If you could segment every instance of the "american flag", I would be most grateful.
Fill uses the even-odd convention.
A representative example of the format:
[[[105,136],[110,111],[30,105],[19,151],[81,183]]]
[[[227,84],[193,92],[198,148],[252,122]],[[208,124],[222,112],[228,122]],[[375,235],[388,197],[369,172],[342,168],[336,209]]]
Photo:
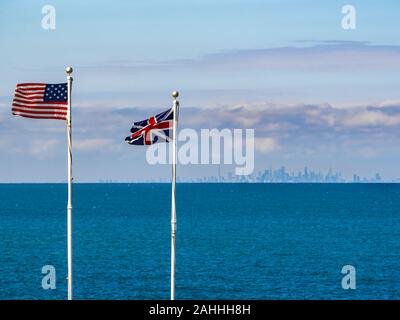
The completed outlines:
[[[169,142],[170,138],[170,133],[172,132],[173,126],[174,113],[172,108],[161,113],[151,117],[149,119],[137,122],[134,122],[133,126],[131,130],[132,135],[126,137],[125,141],[132,145],[150,145],[159,142]]]
[[[43,119],[49,119],[66,120],[67,118],[68,104],[68,94],[67,83],[55,84],[31,83],[22,83],[17,85],[12,105],[12,114],[30,118]]]

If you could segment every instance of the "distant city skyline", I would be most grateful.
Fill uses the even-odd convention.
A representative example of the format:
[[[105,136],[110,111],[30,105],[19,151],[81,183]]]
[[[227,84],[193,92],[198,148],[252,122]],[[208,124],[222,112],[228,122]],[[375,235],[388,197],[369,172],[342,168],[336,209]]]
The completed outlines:
[[[340,170],[336,170],[330,169],[325,173],[319,170],[317,171],[310,169],[306,165],[302,171],[287,170],[285,166],[281,166],[277,168],[261,170],[247,176],[240,176],[236,175],[232,172],[228,172],[227,174],[221,174],[219,169],[219,175],[213,175],[193,178],[187,177],[180,177],[178,174],[177,182],[184,183],[400,183],[400,178],[396,179],[384,179],[379,172],[374,173],[369,176],[361,176],[356,173],[355,172],[351,178],[345,178]],[[131,181],[131,183],[168,183],[171,180],[159,178],[161,179],[154,179]],[[97,183],[120,183],[115,180],[106,180],[100,179]],[[130,183],[125,181],[122,183]]]

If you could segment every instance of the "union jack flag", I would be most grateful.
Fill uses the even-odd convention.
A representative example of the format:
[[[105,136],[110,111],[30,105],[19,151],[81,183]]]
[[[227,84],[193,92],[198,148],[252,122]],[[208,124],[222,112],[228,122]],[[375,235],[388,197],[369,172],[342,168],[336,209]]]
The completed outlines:
[[[150,145],[159,142],[168,142],[173,138],[170,138],[173,127],[173,123],[174,115],[173,108],[151,117],[149,119],[137,122],[134,122],[133,126],[131,129],[132,134],[125,139],[126,142],[132,145]]]

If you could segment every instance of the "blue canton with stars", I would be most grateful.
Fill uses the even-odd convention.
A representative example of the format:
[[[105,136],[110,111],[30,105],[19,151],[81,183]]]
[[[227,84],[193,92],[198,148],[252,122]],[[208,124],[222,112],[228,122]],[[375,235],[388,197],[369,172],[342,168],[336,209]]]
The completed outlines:
[[[46,84],[46,86],[43,100],[45,101],[43,102],[67,102],[67,83],[64,83],[60,84]]]

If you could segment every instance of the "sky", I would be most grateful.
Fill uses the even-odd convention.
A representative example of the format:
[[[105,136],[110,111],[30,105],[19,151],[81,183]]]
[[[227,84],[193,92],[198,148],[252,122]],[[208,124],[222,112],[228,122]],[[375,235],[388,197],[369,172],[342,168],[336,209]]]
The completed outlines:
[[[127,1],[43,1],[1,0],[0,5],[0,182],[61,182],[66,180],[67,153],[65,127],[61,121],[33,120],[11,116],[11,103],[15,85],[22,82],[59,83],[65,81],[64,68],[70,64],[74,68],[73,103],[74,177],[77,182],[96,182],[102,180],[126,182],[170,178],[170,168],[166,165],[151,165],[146,162],[146,147],[128,146],[124,141],[133,122],[145,119],[170,107],[172,90],[180,90],[180,128],[204,129],[208,128],[255,129],[255,171],[284,166],[290,171],[298,172],[306,166],[317,171],[340,170],[348,179],[355,173],[372,178],[378,171],[386,180],[400,178],[400,149],[398,141],[400,130],[400,40],[398,35],[400,3],[396,0],[374,1],[257,0]],[[231,165],[178,165],[178,175],[182,178],[199,177],[232,171]],[[56,30],[42,29],[43,5],[52,5],[56,10]],[[352,5],[356,10],[356,29],[348,30],[342,29],[343,5]]]

